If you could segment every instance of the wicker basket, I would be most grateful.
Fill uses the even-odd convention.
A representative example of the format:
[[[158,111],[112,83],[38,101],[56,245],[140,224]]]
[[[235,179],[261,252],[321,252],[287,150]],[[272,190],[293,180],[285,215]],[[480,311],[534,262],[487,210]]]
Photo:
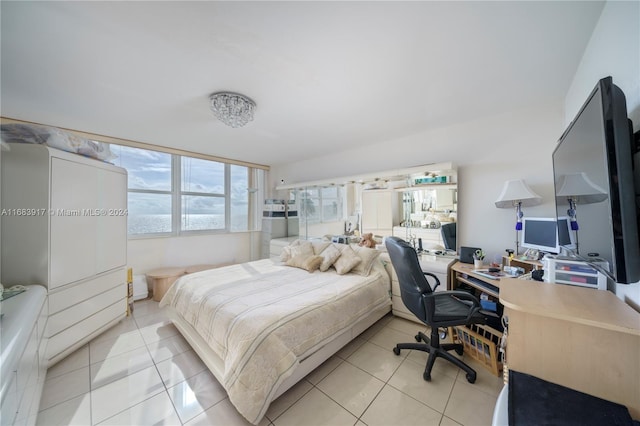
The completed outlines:
[[[451,332],[454,342],[463,344],[464,348],[464,353],[479,362],[493,374],[499,377],[503,374],[503,367],[499,349],[500,341],[502,337],[502,333],[486,325],[481,325],[475,324],[468,326],[463,326],[451,327]]]

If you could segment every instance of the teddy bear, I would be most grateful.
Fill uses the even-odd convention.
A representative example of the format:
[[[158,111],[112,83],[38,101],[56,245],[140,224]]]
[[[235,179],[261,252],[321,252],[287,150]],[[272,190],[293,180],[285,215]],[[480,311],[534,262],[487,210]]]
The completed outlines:
[[[373,237],[373,233],[366,233],[364,234],[363,234],[360,243],[359,241],[359,246],[367,247],[370,248],[374,248],[376,247],[376,243]]]

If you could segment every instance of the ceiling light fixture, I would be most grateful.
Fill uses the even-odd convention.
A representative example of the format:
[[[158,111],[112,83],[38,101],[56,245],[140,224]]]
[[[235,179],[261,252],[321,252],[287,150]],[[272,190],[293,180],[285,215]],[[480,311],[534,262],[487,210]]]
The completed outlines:
[[[235,128],[241,127],[252,121],[256,105],[254,101],[243,95],[231,92],[218,92],[210,95],[210,107],[217,119],[229,126]]]

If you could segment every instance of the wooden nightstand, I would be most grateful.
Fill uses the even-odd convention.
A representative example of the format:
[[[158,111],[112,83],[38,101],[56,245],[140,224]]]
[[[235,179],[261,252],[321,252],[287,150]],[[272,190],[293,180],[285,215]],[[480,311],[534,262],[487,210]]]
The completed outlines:
[[[169,267],[171,268],[161,268],[150,271],[145,274],[152,287],[153,297],[153,301],[160,301],[168,289],[176,280],[176,279],[185,274],[185,268]]]

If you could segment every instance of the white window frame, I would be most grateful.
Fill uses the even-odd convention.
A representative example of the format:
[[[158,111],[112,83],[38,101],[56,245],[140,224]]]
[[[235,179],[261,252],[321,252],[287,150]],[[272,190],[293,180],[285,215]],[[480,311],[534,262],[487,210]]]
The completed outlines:
[[[260,179],[256,168],[247,165],[235,164],[238,166],[247,168],[248,187],[256,189],[249,192],[247,218],[247,229],[235,231],[231,229],[231,169],[232,163],[225,162],[218,159],[205,159],[205,160],[224,164],[224,194],[216,193],[203,193],[191,191],[182,191],[182,157],[200,158],[171,153],[171,190],[133,189],[127,188],[127,198],[130,193],[171,195],[171,232],[163,232],[128,234],[128,239],[133,240],[139,239],[218,234],[235,233],[259,231],[259,223],[255,220],[258,215],[257,209],[261,205],[257,195],[263,194],[264,178]],[[186,230],[182,230],[182,198],[184,196],[200,196],[224,198],[225,202],[225,222],[223,229]],[[164,152],[160,150],[153,150],[145,148],[138,148],[142,150]]]

